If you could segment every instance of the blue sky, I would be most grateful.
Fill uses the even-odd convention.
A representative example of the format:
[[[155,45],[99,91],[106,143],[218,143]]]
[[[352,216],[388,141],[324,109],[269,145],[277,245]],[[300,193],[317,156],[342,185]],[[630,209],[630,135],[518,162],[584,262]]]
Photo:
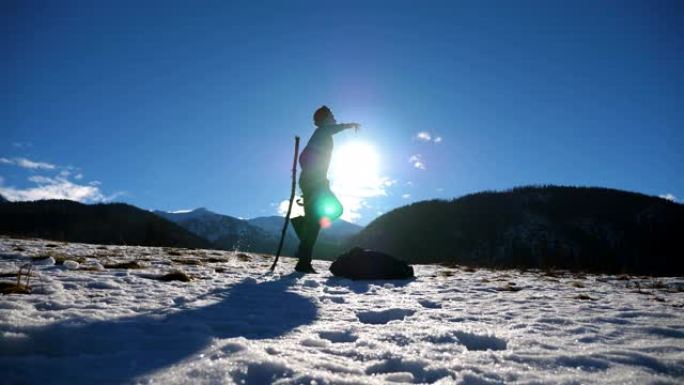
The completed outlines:
[[[336,3],[320,1],[143,2],[109,1],[59,2],[5,1],[0,4],[0,80],[0,193],[14,199],[63,196],[88,202],[116,200],[151,209],[174,210],[204,206],[218,212],[244,217],[274,214],[288,196],[293,137],[299,134],[305,142],[313,130],[311,114],[322,103],[331,107],[340,121],[355,121],[364,125],[359,133],[345,132],[336,137],[336,169],[348,179],[332,180],[347,206],[346,217],[362,224],[395,207],[429,198],[451,198],[472,192],[532,184],[596,185],[684,199],[684,3],[676,1],[515,1],[357,1]],[[350,157],[359,148],[369,153]],[[352,179],[358,169],[363,182]]]

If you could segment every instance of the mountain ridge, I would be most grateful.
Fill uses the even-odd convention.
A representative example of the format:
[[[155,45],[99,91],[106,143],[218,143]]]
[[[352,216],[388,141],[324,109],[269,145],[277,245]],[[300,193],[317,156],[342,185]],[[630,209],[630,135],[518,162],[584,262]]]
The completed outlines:
[[[0,205],[0,234],[18,236],[25,236],[64,241],[99,244],[106,244],[185,247],[190,248],[212,248],[212,243],[193,234],[179,226],[150,212],[125,203],[85,204],[69,200],[39,200],[23,202],[7,202]]]
[[[199,208],[185,212],[168,212],[156,210],[153,213],[177,224],[191,232],[208,240],[220,248],[228,250],[236,250],[258,252],[274,252],[272,235],[257,227],[250,225],[247,221],[227,215],[215,213],[205,208]]]
[[[555,186],[526,186],[504,191],[487,191],[468,195],[452,200],[434,200],[418,202],[395,209],[377,218],[351,239],[348,244],[377,249],[394,255],[411,263],[451,263],[480,266],[536,268],[559,268],[617,273],[670,274],[684,274],[684,265],[678,253],[681,248],[680,240],[684,238],[684,206],[658,197],[608,188]]]
[[[242,219],[214,212],[202,207],[197,209],[178,212],[169,212],[158,210],[152,211],[157,215],[176,223],[197,235],[207,239],[223,249],[231,250],[236,249],[247,251],[266,253],[275,253],[281,236],[285,217],[275,215],[259,217],[248,219]],[[346,221],[339,220],[334,222],[329,228],[321,230],[317,244],[314,250],[314,257],[321,259],[332,259],[341,253],[346,245],[345,241],[352,235],[358,232],[362,227]],[[298,240],[292,226],[288,226],[282,252],[283,255],[294,255],[298,244]]]
[[[359,246],[386,252],[412,263],[441,263],[499,267],[532,268],[557,268],[611,273],[684,274],[684,263],[678,254],[684,234],[684,205],[658,197],[608,188],[553,186],[526,186],[503,191],[486,191],[448,200],[428,200],[397,208],[377,218],[364,228],[339,221],[329,229],[322,230],[314,251],[315,259],[332,259],[349,248]],[[0,206],[0,234],[90,243],[216,248],[274,254],[282,230],[283,216],[258,217],[246,220],[215,213],[205,208],[173,213],[153,212],[122,203],[94,204],[88,205],[66,200],[44,200],[31,202],[3,202]],[[298,243],[292,229],[289,225],[282,255],[293,255]]]

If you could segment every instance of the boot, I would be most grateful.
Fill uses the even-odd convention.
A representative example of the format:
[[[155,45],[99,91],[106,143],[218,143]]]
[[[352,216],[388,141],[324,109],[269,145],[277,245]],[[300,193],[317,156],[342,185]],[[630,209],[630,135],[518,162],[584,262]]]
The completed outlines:
[[[310,260],[303,260],[301,258],[295,267],[295,271],[307,274],[317,274],[317,273],[312,266]]]

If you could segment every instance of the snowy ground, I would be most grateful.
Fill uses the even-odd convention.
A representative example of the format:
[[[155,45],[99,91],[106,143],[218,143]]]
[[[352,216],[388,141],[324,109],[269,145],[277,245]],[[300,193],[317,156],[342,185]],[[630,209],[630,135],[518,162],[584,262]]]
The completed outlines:
[[[128,383],[159,384],[361,384],[409,383],[464,384],[594,384],[684,384],[684,278],[657,279],[592,275],[525,273],[415,265],[417,279],[411,281],[357,282],[331,277],[327,262],[314,263],[320,275],[292,275],[293,260],[283,258],[276,274],[265,274],[272,259],[260,255],[198,250],[173,250],[161,248],[101,246],[0,238],[0,281],[13,281],[9,275],[34,257],[45,256],[76,261],[55,266],[50,259],[33,261],[32,294],[0,295],[0,384],[111,384]],[[180,268],[193,278],[190,282],[160,281],[155,278]],[[131,269],[111,267],[117,262],[140,261],[143,268]]]

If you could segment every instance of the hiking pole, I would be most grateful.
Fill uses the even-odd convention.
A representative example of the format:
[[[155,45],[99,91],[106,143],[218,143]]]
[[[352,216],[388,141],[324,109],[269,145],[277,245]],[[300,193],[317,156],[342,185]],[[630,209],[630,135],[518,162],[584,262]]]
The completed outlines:
[[[294,199],[295,196],[296,182],[297,165],[299,146],[299,136],[295,136],[295,147],[293,164],[292,169],[292,178],[291,193],[289,201],[288,209],[285,217],[285,221],[283,227],[277,251],[275,256],[275,260],[270,268],[270,271],[274,271],[280,255],[283,245],[288,225]]]

